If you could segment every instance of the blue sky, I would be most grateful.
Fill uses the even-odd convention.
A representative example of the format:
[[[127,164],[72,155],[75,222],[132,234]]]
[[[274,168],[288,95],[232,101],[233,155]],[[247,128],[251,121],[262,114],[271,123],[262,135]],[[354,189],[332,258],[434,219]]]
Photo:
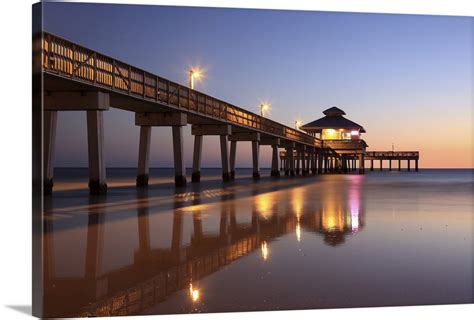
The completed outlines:
[[[199,65],[206,69],[204,81],[198,83],[196,89],[256,112],[261,100],[269,100],[273,106],[268,117],[291,126],[298,117],[305,123],[321,117],[323,109],[335,105],[346,111],[347,117],[363,125],[368,132],[364,137],[372,150],[390,149],[392,141],[399,150],[420,150],[422,154],[421,165],[427,167],[472,167],[472,132],[473,18],[456,17],[261,10],[227,9],[62,3],[45,3],[44,8],[44,29],[96,50],[186,85],[189,66]],[[134,126],[133,113],[111,109],[105,115],[106,162],[108,166],[136,166],[138,147],[138,128]],[[77,111],[59,115],[56,166],[87,166],[85,115]],[[172,166],[171,128],[153,128],[150,166]],[[220,166],[216,138],[208,137],[204,143],[203,166]],[[251,166],[250,147],[243,143],[237,161],[237,166]],[[186,165],[191,166],[192,138],[188,127],[185,140]],[[270,151],[262,148],[263,165],[269,165]],[[446,158],[446,152],[460,156]]]

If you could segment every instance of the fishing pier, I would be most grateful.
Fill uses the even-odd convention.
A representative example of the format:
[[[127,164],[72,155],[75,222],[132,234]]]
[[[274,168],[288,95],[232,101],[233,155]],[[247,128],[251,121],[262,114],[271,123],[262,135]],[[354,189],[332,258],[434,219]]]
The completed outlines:
[[[342,117],[343,111],[335,107],[325,111],[328,122],[323,126],[314,123],[297,128],[292,128],[216,98],[177,83],[49,33],[43,32],[33,38],[33,87],[35,94],[33,101],[41,101],[37,109],[42,110],[42,121],[41,126],[43,146],[42,163],[42,185],[45,194],[51,194],[53,189],[53,176],[57,119],[57,112],[84,111],[87,118],[87,130],[90,194],[105,194],[107,189],[104,154],[104,116],[111,107],[135,113],[135,125],[140,127],[138,165],[136,184],[142,187],[148,185],[152,127],[170,127],[172,132],[175,178],[175,185],[182,188],[187,182],[183,152],[183,127],[190,125],[194,141],[191,182],[200,182],[202,147],[206,136],[219,136],[223,182],[235,179],[235,166],[237,147],[242,142],[251,143],[253,179],[260,179],[260,166],[259,157],[260,147],[270,147],[272,151],[271,176],[279,178],[281,169],[289,176],[353,171],[357,169],[362,175],[365,171],[365,159],[384,160],[378,154],[384,152],[366,153],[367,144],[359,137],[365,130],[360,126]],[[405,159],[392,154],[390,160]],[[419,162],[416,155],[416,169]]]

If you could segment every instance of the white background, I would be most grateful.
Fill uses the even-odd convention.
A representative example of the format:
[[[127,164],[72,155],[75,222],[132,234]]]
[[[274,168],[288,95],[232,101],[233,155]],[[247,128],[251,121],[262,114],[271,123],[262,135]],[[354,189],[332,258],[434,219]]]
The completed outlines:
[[[21,319],[30,317],[31,309],[31,113],[31,8],[33,0],[5,0],[1,2],[0,17],[1,32],[0,51],[0,97],[0,135],[1,139],[0,166],[1,231],[0,252],[0,319]],[[133,3],[209,6],[236,7],[343,11],[409,13],[474,16],[474,2],[470,0],[305,0],[292,1],[278,0],[219,0],[151,1],[137,1]],[[402,318],[421,319],[471,318],[474,313],[474,305],[386,308],[380,308],[248,313],[210,314],[190,316],[151,316],[145,319],[240,319],[244,316],[248,319],[285,319],[290,318],[311,319],[315,317],[337,319],[398,319]],[[104,0],[95,2],[131,3],[133,1],[109,1]],[[143,317],[130,317],[126,319],[144,319]]]

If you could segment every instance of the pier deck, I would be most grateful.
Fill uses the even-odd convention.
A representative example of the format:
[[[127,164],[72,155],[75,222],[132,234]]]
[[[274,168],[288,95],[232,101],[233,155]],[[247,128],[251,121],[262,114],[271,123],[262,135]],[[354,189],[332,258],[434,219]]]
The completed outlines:
[[[374,169],[374,160],[379,160],[380,164],[379,170],[383,170],[383,161],[388,159],[389,163],[389,170],[392,170],[392,161],[398,161],[398,170],[401,171],[401,161],[406,159],[407,163],[407,170],[410,171],[411,169],[411,160],[415,161],[415,171],[418,171],[419,151],[369,151],[371,152],[366,152],[365,159],[370,160],[371,164],[370,169],[372,172]]]

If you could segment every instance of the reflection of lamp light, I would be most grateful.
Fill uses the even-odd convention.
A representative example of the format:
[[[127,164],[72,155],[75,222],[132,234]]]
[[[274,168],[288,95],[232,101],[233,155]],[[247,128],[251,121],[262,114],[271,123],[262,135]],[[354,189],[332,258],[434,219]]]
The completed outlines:
[[[296,227],[296,233],[297,241],[300,242],[301,242],[301,228],[299,220],[298,221]]]
[[[264,193],[259,195],[255,197],[254,202],[256,206],[257,211],[260,216],[266,220],[269,219],[272,214],[271,206],[272,206],[275,200],[274,199],[274,192],[270,192],[268,193]]]
[[[349,202],[351,217],[351,228],[352,232],[357,232],[359,228],[360,220],[359,218],[360,202],[359,178],[354,178],[357,176],[353,176],[355,177],[351,179],[351,187],[349,191]]]
[[[267,243],[268,242],[264,241],[261,246],[261,250],[262,258],[266,261],[268,258],[268,248]]]
[[[351,226],[352,232],[357,232],[359,228],[359,214],[358,210],[351,212]]]
[[[200,293],[198,289],[193,289],[193,286],[191,282],[189,288],[189,293],[192,300],[192,301],[196,302],[195,301],[199,300],[200,296]]]
[[[291,203],[293,212],[298,220],[299,222],[299,220],[302,215],[302,211],[303,207],[306,188],[302,187],[298,187],[300,188],[293,188],[291,192]]]

